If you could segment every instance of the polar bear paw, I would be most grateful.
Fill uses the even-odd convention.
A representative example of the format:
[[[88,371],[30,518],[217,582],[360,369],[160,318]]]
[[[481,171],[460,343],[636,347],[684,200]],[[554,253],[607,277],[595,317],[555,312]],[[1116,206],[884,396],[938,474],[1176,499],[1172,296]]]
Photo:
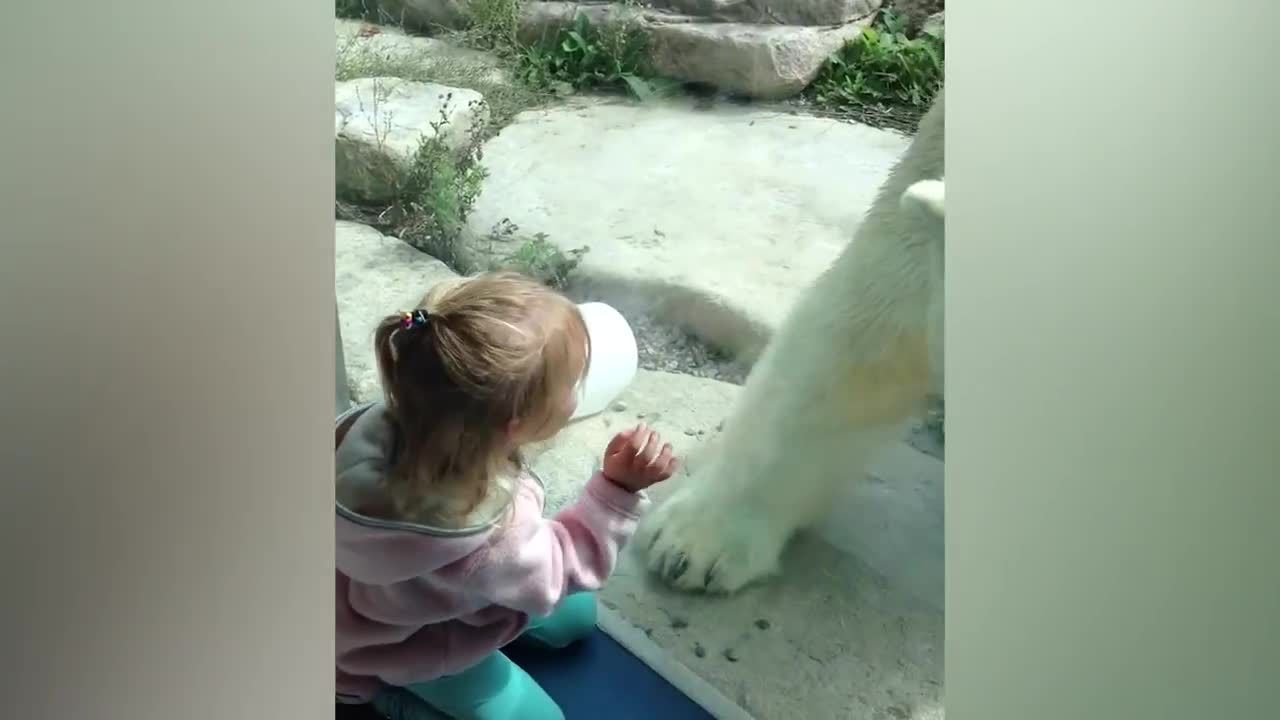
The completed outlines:
[[[647,514],[636,537],[636,543],[649,570],[670,586],[684,591],[723,594],[730,594],[753,582],[777,573],[780,555],[787,538],[770,528],[766,518],[757,511],[723,503],[702,493],[682,489]]]

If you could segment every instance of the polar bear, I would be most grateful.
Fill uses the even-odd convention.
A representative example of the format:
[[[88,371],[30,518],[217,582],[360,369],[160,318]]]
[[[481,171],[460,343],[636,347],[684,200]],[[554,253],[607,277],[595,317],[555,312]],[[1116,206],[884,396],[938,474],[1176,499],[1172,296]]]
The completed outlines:
[[[728,594],[777,572],[782,551],[795,532],[818,522],[845,484],[861,480],[877,452],[901,439],[930,392],[942,392],[944,295],[944,105],[940,92],[902,158],[893,168],[851,242],[825,273],[799,298],[759,358],[721,435],[711,443],[674,493],[645,517],[634,543],[649,569],[677,589]]]

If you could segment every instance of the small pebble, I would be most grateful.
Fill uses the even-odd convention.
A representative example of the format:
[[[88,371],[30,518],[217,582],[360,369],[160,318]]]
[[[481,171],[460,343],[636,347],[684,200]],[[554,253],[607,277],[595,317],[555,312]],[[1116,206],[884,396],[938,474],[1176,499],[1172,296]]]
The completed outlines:
[[[700,643],[695,643],[693,650],[696,657],[701,658],[705,657],[706,651],[704,647]]]
[[[619,401],[614,404],[612,408],[615,412],[622,412],[627,410],[627,405],[623,402]]]
[[[688,623],[685,619],[681,618],[673,618],[671,621],[671,627],[675,629],[682,629],[688,627]]]
[[[769,629],[771,625],[769,621],[765,619],[759,619],[755,621],[755,626],[761,630],[765,630]]]
[[[685,435],[692,437],[696,436],[699,433],[696,431],[691,429],[687,429],[683,431]]]
[[[739,660],[739,656],[735,650],[731,648],[725,650],[723,654],[724,658],[730,662],[736,662]]]

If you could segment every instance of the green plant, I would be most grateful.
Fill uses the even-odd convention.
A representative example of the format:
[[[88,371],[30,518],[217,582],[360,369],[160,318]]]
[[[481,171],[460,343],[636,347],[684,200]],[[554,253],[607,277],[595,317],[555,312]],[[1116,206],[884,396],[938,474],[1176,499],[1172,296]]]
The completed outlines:
[[[502,54],[509,54],[518,47],[518,32],[520,12],[522,0],[471,0],[467,7],[468,24],[463,34],[467,44],[479,49],[495,51]]]
[[[463,242],[467,219],[481,190],[487,171],[481,163],[481,146],[484,136],[484,123],[474,123],[460,147],[451,147],[447,140],[446,130],[450,122],[446,108],[452,96],[446,96],[446,107],[442,107],[439,119],[430,123],[434,134],[424,137],[413,157],[407,171],[395,181],[395,200],[389,212],[398,219],[395,235],[462,273],[473,271],[475,261],[469,255]],[[475,117],[483,117],[482,108],[476,108]]]
[[[586,14],[578,13],[571,26],[560,30],[554,42],[548,45],[526,47],[519,56],[520,78],[532,86],[545,88],[564,83],[576,89],[624,89],[640,99],[647,99],[664,90],[664,84],[652,79],[654,75],[649,66],[646,37],[627,22],[608,25],[603,31],[594,27]]]
[[[450,120],[447,108],[452,96],[446,96],[439,119],[431,123],[432,135],[424,136],[406,169],[402,167],[391,181],[394,187],[393,200],[386,207],[372,208],[338,200],[336,217],[375,225],[440,261],[459,274],[500,269],[514,270],[535,278],[553,288],[564,289],[588,247],[564,251],[551,242],[545,233],[537,233],[530,237],[523,236],[515,224],[506,219],[495,225],[485,237],[478,237],[467,230],[467,221],[488,174],[481,162],[481,146],[489,131],[484,123],[473,124],[463,143],[456,146],[448,141]],[[474,117],[484,117],[483,108],[476,107]],[[378,95],[376,91],[372,110],[376,116]],[[498,247],[513,248],[504,254]]]
[[[545,233],[535,233],[532,237],[521,238],[519,228],[508,219],[503,219],[490,231],[489,238],[491,250],[497,244],[507,245],[518,243],[514,251],[500,258],[494,258],[490,263],[491,269],[513,270],[535,278],[549,286],[558,289],[566,288],[573,272],[580,263],[583,255],[590,250],[585,246],[565,252],[552,243]]]
[[[337,76],[339,80],[357,77],[388,76],[472,88],[481,92],[491,105],[496,127],[505,124],[515,113],[532,106],[565,86],[575,89],[623,90],[642,100],[670,92],[677,84],[656,77],[648,62],[647,40],[632,22],[624,19],[596,28],[585,13],[577,13],[571,26],[560,29],[550,44],[522,45],[518,36],[522,0],[471,0],[466,7],[466,28],[446,34],[461,45],[490,52],[500,60],[496,65],[420,53],[418,57],[371,52],[354,38],[338,51]],[[397,23],[377,7],[376,0],[337,0],[337,16],[393,24]],[[502,70],[507,70],[520,82],[512,83],[495,79]],[[636,0],[622,0],[621,5],[629,8]]]
[[[913,39],[907,36],[906,18],[891,10],[884,10],[876,27],[869,27],[829,58],[810,88],[810,93],[819,105],[832,109],[859,109],[869,107],[893,110],[916,119],[926,110],[942,86],[944,74],[944,40],[941,30],[923,32]]]
[[[552,81],[575,82],[577,87],[626,86],[643,98],[654,88],[639,77],[643,67],[643,38],[626,26],[598,34],[583,15],[573,27],[561,32],[554,54],[568,59],[548,66],[554,73],[527,75],[529,48],[522,48],[515,39],[521,0],[475,0],[469,7],[469,28],[454,37],[471,46],[493,50],[500,60],[488,63],[464,56],[437,56],[427,52],[382,52],[355,36],[338,48],[335,76],[338,81],[372,77],[392,77],[479,90],[488,113],[473,113],[489,120],[473,124],[461,145],[449,141],[448,98],[408,165],[384,169],[397,174],[389,181],[394,188],[393,201],[373,206],[354,197],[340,198],[336,204],[336,217],[370,224],[400,238],[462,274],[500,268],[520,271],[556,288],[564,288],[588,247],[562,251],[542,233],[523,238],[515,225],[505,220],[489,232],[487,253],[482,239],[468,233],[467,222],[488,172],[481,163],[481,146],[517,113],[545,101]],[[338,0],[338,15],[371,20],[379,13],[368,9],[375,0]],[[379,115],[381,92],[376,88],[371,108],[375,126],[391,128],[391,118]],[[523,82],[509,82],[503,70],[516,73]],[[494,250],[498,244],[514,249],[504,255]]]

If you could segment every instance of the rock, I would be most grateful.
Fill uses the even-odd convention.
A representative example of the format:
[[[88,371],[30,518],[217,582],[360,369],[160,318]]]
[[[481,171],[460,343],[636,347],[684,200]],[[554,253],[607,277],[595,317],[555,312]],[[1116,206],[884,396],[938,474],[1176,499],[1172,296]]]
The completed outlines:
[[[895,0],[893,4],[893,10],[896,14],[907,37],[914,38],[923,33],[936,35],[941,33],[944,4],[944,0]]]
[[[381,392],[373,346],[373,335],[377,325],[384,317],[413,307],[434,283],[456,276],[443,263],[413,248],[397,238],[387,236],[368,226],[338,220],[335,225],[335,280],[343,349],[353,401],[358,404],[380,399]]]
[[[554,43],[560,30],[572,26],[579,14],[585,15],[593,28],[601,29],[628,26],[641,28],[649,21],[661,15],[637,6],[605,2],[604,3],[584,4],[538,0],[534,2],[527,2],[522,6],[517,38],[523,44],[544,46]]]
[[[426,30],[439,27],[448,28],[461,28],[465,26],[471,4],[470,0],[370,0],[371,4],[377,4],[379,13],[389,21],[409,27]]]
[[[871,16],[833,27],[698,21],[697,17],[676,15],[615,4],[580,5],[566,2],[532,2],[523,6],[519,31],[522,42],[553,42],[559,29],[571,25],[579,12],[586,15],[594,27],[614,27],[629,24],[647,37],[651,61],[657,73],[676,80],[709,84],[727,92],[759,99],[780,99],[798,94],[814,79],[826,59],[869,24]],[[849,5],[870,4],[852,0]]]
[[[691,16],[705,17],[717,21],[801,26],[836,25],[870,16],[877,11],[882,4],[881,0],[778,0],[774,2],[742,2],[738,0],[654,0],[651,7],[668,9]]]
[[[651,59],[657,71],[664,76],[686,81],[706,83],[728,92],[758,99],[779,99],[797,95],[812,82],[827,59],[847,42],[857,37],[869,23],[869,18],[832,28],[730,23],[654,24],[648,29]]]
[[[686,100],[638,104],[576,98],[559,107],[525,112],[483,148],[489,176],[468,222],[478,236],[507,217],[525,233],[547,233],[547,241],[565,251],[588,244],[573,282],[629,315],[649,315],[690,329],[696,335],[730,353],[749,357],[768,338],[794,300],[840,253],[909,139],[894,132],[837,121],[724,104],[700,111]],[[681,427],[715,427],[721,417]],[[515,249],[495,246],[492,251],[501,255]]]
[[[393,197],[396,183],[407,169],[422,140],[436,135],[432,123],[448,119],[442,130],[449,148],[461,147],[473,127],[488,118],[479,92],[430,83],[410,81],[392,77],[371,77],[338,82],[335,91],[336,183],[339,197],[358,202],[374,204],[388,201]]]
[[[945,6],[945,0],[895,0],[892,4],[893,10],[911,26],[918,28],[926,19],[943,11]]]
[[[869,24],[881,0],[790,0],[778,6],[720,0],[666,0],[665,10],[615,3],[525,2],[520,9],[518,40],[528,44],[554,42],[560,29],[570,26],[579,13],[586,15],[595,28],[615,28],[628,24],[647,36],[653,65],[659,73],[674,80],[710,84],[726,92],[759,99],[778,99],[796,95],[812,81],[827,58]],[[402,18],[407,27],[426,31],[437,27],[464,28],[467,3],[462,0],[382,0],[382,13],[389,18]]]
[[[870,16],[881,6],[883,0],[774,0],[769,3],[734,0],[654,0],[643,4],[643,13],[650,15],[663,15],[685,16],[703,21],[734,22],[804,26],[836,25]],[[472,0],[381,0],[377,3],[381,15],[388,21],[423,30],[441,27],[459,29],[465,26]],[[592,14],[602,7],[626,8],[623,4],[595,1],[578,4]],[[547,3],[540,0],[531,0],[525,3],[525,10],[539,5],[568,3]]]
[[[337,46],[337,63],[340,73],[349,73],[348,77],[396,75],[382,70],[397,66],[408,67],[446,63],[455,63],[483,70],[481,76],[494,83],[506,83],[511,81],[498,58],[488,53],[458,46],[435,38],[410,35],[396,27],[384,25],[372,25],[358,21],[339,18],[334,21]]]

